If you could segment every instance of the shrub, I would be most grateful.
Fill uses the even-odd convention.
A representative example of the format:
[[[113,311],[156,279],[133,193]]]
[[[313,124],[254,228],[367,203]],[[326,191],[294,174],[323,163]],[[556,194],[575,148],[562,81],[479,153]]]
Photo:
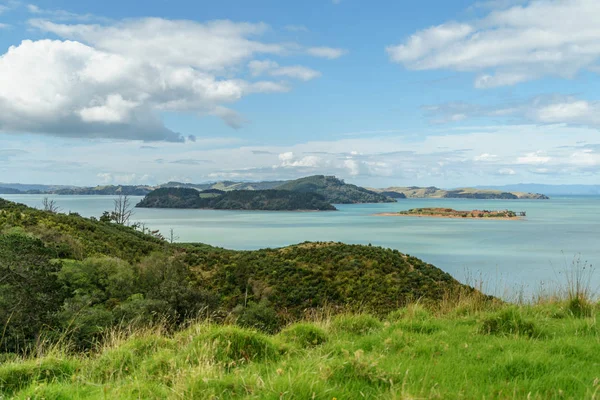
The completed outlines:
[[[298,323],[285,328],[279,335],[285,340],[296,344],[303,348],[321,345],[327,341],[327,335],[324,330],[312,324],[306,323]]]
[[[345,332],[357,335],[363,335],[380,329],[384,326],[381,321],[373,316],[368,314],[360,314],[356,315],[341,315],[335,318],[332,322],[333,329],[338,332]]]
[[[510,307],[485,319],[481,325],[480,332],[485,334],[504,335],[512,335],[533,337],[537,337],[541,334],[533,322],[524,320],[519,310],[515,307]]]
[[[253,328],[270,334],[277,332],[281,326],[281,321],[275,310],[269,307],[267,303],[263,301],[259,303],[251,302],[247,307],[234,310],[234,314],[238,314],[236,322],[240,327]]]

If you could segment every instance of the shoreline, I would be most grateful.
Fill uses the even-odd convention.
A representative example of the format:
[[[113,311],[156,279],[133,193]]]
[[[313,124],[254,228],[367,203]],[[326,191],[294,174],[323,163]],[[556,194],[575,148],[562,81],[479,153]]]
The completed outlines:
[[[388,212],[382,213],[372,214],[372,216],[400,217],[430,218],[453,219],[458,219],[481,220],[522,220],[526,217],[518,217],[520,216],[512,217],[478,217],[466,216],[468,217],[445,215],[417,215],[401,214],[398,212],[394,213]]]

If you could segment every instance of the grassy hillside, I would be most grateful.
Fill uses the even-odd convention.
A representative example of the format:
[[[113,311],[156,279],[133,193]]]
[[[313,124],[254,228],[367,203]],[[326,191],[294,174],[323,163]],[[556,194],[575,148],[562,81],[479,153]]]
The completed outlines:
[[[0,321],[8,321],[0,338],[0,352],[29,352],[43,333],[49,335],[49,340],[66,339],[78,349],[92,348],[107,330],[119,325],[148,325],[163,320],[176,327],[199,314],[212,316],[216,321],[237,320],[240,325],[275,332],[288,323],[325,307],[338,311],[363,309],[381,315],[416,299],[426,303],[436,302],[453,293],[474,291],[437,268],[397,251],[367,246],[353,246],[336,243],[308,243],[284,248],[255,251],[230,251],[199,244],[170,244],[156,234],[145,234],[133,228],[71,215],[55,214],[0,200],[0,289]]]
[[[372,203],[379,203],[394,202],[395,200],[383,195],[352,184],[347,184],[343,181],[335,177],[329,176],[317,175],[290,181],[276,188],[279,190],[287,190],[306,193],[307,192],[320,194],[328,201],[335,204]]]
[[[8,358],[0,367],[0,396],[19,398],[164,399],[364,399],[595,399],[600,391],[600,331],[595,313],[585,318],[574,318],[561,303],[526,306],[497,305],[484,307],[466,298],[462,303],[431,311],[417,304],[401,308],[380,319],[366,314],[322,315],[305,322],[293,324],[273,336],[249,329],[198,322],[181,331],[139,330],[112,334],[90,355],[70,354],[61,347],[47,348],[37,356],[26,358]]]
[[[310,210],[317,211],[335,211],[335,207],[325,200],[324,196],[314,193],[302,193],[279,190],[237,190],[228,192],[212,189],[200,192],[194,189],[186,188],[159,188],[150,193],[135,207],[150,208],[189,208],[227,210],[251,210],[284,211]]]
[[[416,187],[391,187],[383,189],[374,189],[372,190],[390,195],[390,193],[395,193],[403,195],[407,198],[458,198],[481,199],[547,199],[547,196],[541,194],[518,192],[505,192],[498,190],[492,190],[469,188],[462,188],[450,190],[446,190],[435,187]]]

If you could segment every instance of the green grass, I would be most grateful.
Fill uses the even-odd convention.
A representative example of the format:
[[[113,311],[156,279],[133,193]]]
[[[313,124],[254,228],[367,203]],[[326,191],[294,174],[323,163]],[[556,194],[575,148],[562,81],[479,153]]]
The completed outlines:
[[[77,354],[56,351],[29,358],[7,357],[0,367],[0,398],[91,399],[189,399],[222,399],[239,398],[262,399],[414,399],[429,398],[452,399],[549,399],[591,399],[600,397],[600,329],[597,322],[598,307],[594,306],[587,316],[573,316],[567,301],[533,305],[500,305],[467,311],[463,304],[460,309],[425,308],[418,304],[394,311],[382,320],[367,314],[346,314],[293,324],[273,336],[245,328],[199,322],[180,332],[168,333],[157,329],[112,335],[93,353]]]

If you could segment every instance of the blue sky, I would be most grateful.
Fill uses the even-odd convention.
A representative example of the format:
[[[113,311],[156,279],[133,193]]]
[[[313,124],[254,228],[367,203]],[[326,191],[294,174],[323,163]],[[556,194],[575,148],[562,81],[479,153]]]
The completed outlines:
[[[117,2],[0,0],[0,182],[71,184],[154,184],[171,180],[190,181],[287,179],[313,174],[333,174],[359,184],[371,186],[432,185],[448,187],[526,182],[597,184],[600,171],[600,104],[597,99],[600,68],[600,2],[589,0],[559,0],[426,1],[417,2],[346,0],[315,0],[292,2],[259,0]]]

